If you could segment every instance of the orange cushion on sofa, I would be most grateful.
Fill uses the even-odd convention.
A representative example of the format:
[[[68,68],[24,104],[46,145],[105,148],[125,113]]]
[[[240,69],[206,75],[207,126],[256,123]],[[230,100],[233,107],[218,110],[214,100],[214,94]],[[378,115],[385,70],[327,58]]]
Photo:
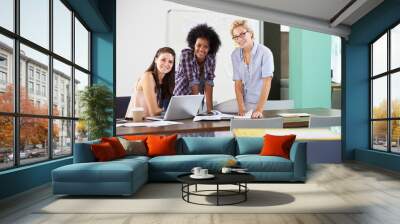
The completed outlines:
[[[153,156],[170,155],[175,155],[176,153],[176,143],[177,135],[175,134],[176,135],[164,136],[156,135],[152,135],[148,136],[146,141],[148,149],[148,156],[155,157]]]
[[[266,134],[264,137],[264,141],[262,151],[261,149],[260,155],[265,156],[278,156],[283,157],[287,159],[290,159],[290,151],[291,147],[295,140],[296,136],[296,135],[277,136]]]
[[[134,141],[138,140],[147,141],[145,140],[149,137],[146,135],[127,135],[122,137],[125,138],[127,140]]]
[[[107,142],[103,142],[98,144],[93,144],[91,145],[91,149],[97,161],[107,161],[112,160],[117,158],[117,157],[113,148],[111,144]]]
[[[126,155],[126,151],[123,146],[120,142],[118,138],[116,137],[103,137],[102,139],[101,137],[101,142],[106,142],[110,143],[110,144],[114,150],[115,154],[117,157],[118,158],[125,157]]]

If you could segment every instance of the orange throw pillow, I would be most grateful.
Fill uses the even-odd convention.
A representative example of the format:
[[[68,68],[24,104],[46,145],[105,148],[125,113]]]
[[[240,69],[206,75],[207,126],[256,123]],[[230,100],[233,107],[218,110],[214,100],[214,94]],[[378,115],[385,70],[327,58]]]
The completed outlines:
[[[265,156],[278,156],[283,157],[287,159],[290,159],[290,149],[296,138],[296,135],[277,136],[266,134],[264,137],[264,141],[262,151],[261,149],[260,155]]]
[[[101,162],[103,161],[107,161],[112,160],[117,158],[117,155],[116,157],[115,152],[111,144],[107,142],[103,142],[98,144],[93,144],[91,145],[91,149],[96,159],[96,160]]]
[[[148,149],[148,156],[155,157],[155,156],[168,155],[175,155],[176,153],[176,143],[177,135],[175,134],[173,135],[168,136],[152,135],[148,136],[146,141]]]
[[[127,139],[125,140],[135,141],[139,140],[143,141],[147,141],[145,140],[149,137],[146,135],[126,135],[128,136],[123,136],[123,138]]]
[[[101,142],[106,142],[110,143],[110,144],[114,150],[115,154],[117,158],[125,157],[126,155],[126,151],[123,146],[120,142],[117,137],[103,137],[101,140]]]

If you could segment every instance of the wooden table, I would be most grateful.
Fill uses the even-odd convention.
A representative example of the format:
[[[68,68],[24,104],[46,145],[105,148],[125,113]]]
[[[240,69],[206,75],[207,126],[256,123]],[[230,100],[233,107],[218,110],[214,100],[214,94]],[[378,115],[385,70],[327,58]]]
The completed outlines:
[[[207,132],[230,131],[230,120],[220,121],[207,121],[193,122],[191,118],[186,120],[180,120],[183,124],[172,125],[168,126],[156,127],[116,127],[116,136],[129,135],[156,134],[186,133]],[[311,115],[324,116],[340,116],[341,114],[340,110],[323,108],[307,108],[303,109],[274,110],[263,111],[263,114],[265,118],[277,117],[279,113],[307,113]],[[308,127],[308,116],[303,118],[295,119],[284,119],[284,128],[291,128]]]

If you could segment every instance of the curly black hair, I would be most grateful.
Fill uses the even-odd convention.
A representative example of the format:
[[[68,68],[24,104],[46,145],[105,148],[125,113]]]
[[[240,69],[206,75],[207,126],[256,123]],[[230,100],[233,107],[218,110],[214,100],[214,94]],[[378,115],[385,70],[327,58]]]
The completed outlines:
[[[215,55],[217,52],[221,44],[218,34],[216,33],[212,27],[210,27],[206,24],[200,24],[190,29],[186,40],[190,48],[194,49],[196,41],[199,38],[204,38],[208,40],[209,44],[209,50],[208,54]]]

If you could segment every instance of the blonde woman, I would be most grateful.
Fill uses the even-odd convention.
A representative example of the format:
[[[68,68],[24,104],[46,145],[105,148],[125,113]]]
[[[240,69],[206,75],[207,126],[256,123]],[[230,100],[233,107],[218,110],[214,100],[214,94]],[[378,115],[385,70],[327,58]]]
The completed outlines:
[[[132,109],[138,107],[144,108],[144,116],[151,116],[160,115],[162,111],[167,108],[169,101],[173,94],[175,78],[175,54],[174,50],[168,47],[163,47],[157,51],[152,63],[141,77],[137,83],[130,101],[125,117],[128,118],[132,118]]]
[[[238,46],[232,53],[231,57],[233,68],[233,76],[236,98],[238,106],[238,114],[241,116],[245,115],[246,111],[253,110],[251,117],[254,118],[263,118],[263,109],[269,95],[274,69],[273,55],[270,49],[267,47],[254,41],[254,32],[248,24],[246,20],[237,20],[232,23],[230,32],[234,41]]]

